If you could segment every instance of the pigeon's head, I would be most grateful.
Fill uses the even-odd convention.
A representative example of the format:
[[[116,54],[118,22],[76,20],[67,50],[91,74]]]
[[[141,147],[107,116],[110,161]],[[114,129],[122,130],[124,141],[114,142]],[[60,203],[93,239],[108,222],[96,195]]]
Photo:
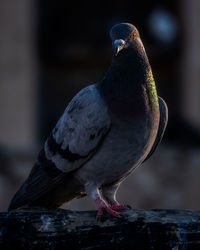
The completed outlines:
[[[127,55],[132,57],[132,58],[142,54],[146,52],[145,51],[138,31],[134,25],[127,23],[121,23],[113,26],[110,31],[110,36],[112,40],[113,48],[113,53],[115,57],[127,57]]]

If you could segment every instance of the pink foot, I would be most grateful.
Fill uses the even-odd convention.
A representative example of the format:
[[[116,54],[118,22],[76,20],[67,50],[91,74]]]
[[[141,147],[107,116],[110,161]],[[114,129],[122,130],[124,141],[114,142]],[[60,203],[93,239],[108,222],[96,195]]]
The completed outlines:
[[[97,197],[95,201],[96,201],[97,204],[99,209],[98,210],[97,216],[98,218],[102,216],[103,214],[104,209],[107,213],[108,213],[116,217],[121,218],[123,217],[119,214],[119,213],[115,211],[108,205],[99,197]]]
[[[130,206],[126,205],[110,205],[110,208],[113,210],[129,210],[132,208]]]

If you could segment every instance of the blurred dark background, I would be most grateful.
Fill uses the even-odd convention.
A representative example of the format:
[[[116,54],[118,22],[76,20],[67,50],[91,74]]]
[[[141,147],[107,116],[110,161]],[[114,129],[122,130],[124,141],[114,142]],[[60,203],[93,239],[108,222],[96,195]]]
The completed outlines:
[[[104,76],[111,62],[111,45],[109,35],[109,30],[112,25],[121,22],[130,22],[138,27],[151,64],[156,82],[159,95],[165,99],[169,108],[169,124],[162,143],[152,158],[142,166],[123,183],[118,194],[119,200],[123,203],[127,203],[136,208],[183,208],[200,209],[199,188],[200,166],[200,117],[199,113],[200,97],[200,1],[196,0],[170,1],[165,0],[161,1],[144,0],[136,1],[110,1],[105,4],[99,1],[92,4],[88,1],[75,2],[69,5],[69,1],[59,1],[45,0],[41,1],[25,0],[14,1],[8,0],[1,0],[0,5],[0,169],[0,211],[5,210],[11,198],[27,176],[42,144],[47,137],[70,100],[80,89],[87,85],[98,81]],[[85,198],[69,204],[68,208],[79,209],[93,209],[95,205]]]

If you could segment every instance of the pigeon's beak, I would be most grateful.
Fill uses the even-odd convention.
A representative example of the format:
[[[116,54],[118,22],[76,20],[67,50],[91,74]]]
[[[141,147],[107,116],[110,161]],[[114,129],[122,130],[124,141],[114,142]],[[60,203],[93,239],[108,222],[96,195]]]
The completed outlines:
[[[125,42],[123,39],[118,39],[114,41],[113,46],[115,56],[117,56],[120,51],[124,48]]]

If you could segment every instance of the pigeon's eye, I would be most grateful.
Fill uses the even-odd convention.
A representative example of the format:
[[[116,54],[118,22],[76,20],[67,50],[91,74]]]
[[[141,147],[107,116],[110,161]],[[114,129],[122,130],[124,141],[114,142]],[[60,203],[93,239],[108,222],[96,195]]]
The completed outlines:
[[[130,38],[134,40],[136,35],[135,32],[132,32],[130,36]]]

